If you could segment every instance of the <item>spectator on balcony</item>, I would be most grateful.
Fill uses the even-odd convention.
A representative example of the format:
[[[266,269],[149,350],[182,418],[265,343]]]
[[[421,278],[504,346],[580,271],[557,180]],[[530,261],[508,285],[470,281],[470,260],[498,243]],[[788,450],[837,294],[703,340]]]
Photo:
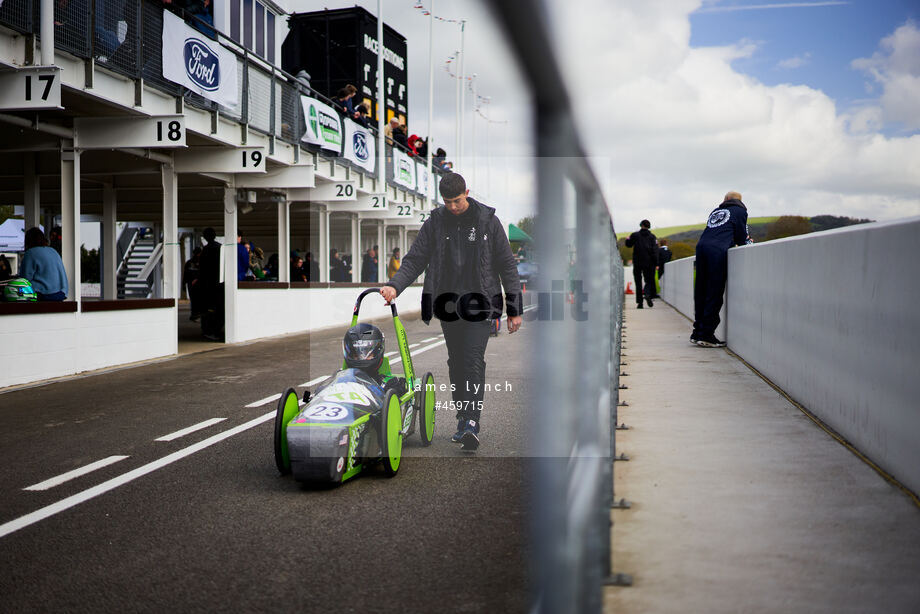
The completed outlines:
[[[367,115],[368,111],[366,106],[362,103],[356,107],[356,117],[355,121],[360,125],[365,128],[370,128],[369,120]]]
[[[418,144],[420,140],[418,136],[413,133],[407,140],[407,147],[409,151],[409,156],[418,156],[417,144]]]
[[[452,167],[452,163],[446,161],[446,151],[442,148],[438,148],[432,160],[433,166],[443,171],[449,171]]]
[[[387,125],[384,130],[385,135],[386,139],[386,144],[392,146],[394,145],[394,136],[399,127],[399,121],[396,117],[392,117],[389,121]]]
[[[266,274],[263,268],[262,263],[264,256],[264,251],[259,247],[253,247],[250,249],[249,264],[249,268],[252,275],[255,280],[261,281],[266,279]]]
[[[407,128],[405,124],[399,124],[393,133],[393,139],[396,144],[400,146],[405,150],[408,150]]]
[[[357,120],[357,112],[354,107],[352,99],[356,95],[357,91],[356,86],[349,84],[339,90],[334,101],[340,112],[343,116],[353,120]]]
[[[101,63],[105,63],[112,58],[114,53],[121,43],[117,31],[119,22],[124,20],[124,0],[95,0],[94,31],[94,39],[93,54],[95,59]]]
[[[418,138],[415,144],[416,153],[420,158],[427,159],[428,153],[428,140],[426,139]]]
[[[67,276],[60,254],[50,246],[42,231],[37,226],[26,231],[24,239],[25,252],[20,265],[19,277],[24,277],[30,281],[40,301],[62,301],[66,299],[69,288]]]
[[[320,281],[319,278],[319,264],[314,258],[312,252],[307,252],[306,257],[305,269],[307,276],[307,281],[316,282]]]

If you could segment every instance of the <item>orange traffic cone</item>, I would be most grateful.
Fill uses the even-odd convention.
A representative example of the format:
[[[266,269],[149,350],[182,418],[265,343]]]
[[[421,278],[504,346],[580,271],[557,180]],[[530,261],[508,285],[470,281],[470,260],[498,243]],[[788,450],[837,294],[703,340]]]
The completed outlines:
[[[632,282],[627,282],[627,287],[625,293],[625,294],[630,295],[634,295],[635,293],[632,287]]]

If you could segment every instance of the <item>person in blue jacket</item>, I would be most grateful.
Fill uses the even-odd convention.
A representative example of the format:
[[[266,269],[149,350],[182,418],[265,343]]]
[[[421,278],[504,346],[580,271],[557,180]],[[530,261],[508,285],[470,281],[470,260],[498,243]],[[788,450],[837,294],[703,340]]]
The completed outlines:
[[[705,228],[696,247],[696,266],[694,293],[695,313],[694,325],[690,340],[694,344],[705,347],[724,347],[725,343],[715,337],[715,331],[720,322],[719,314],[722,306],[727,276],[727,252],[731,247],[743,245],[754,242],[750,239],[747,224],[748,215],[740,193],[732,191],[726,194],[722,203],[710,214]]]
[[[62,301],[66,299],[69,288],[67,276],[61,257],[56,250],[49,246],[48,241],[40,228],[34,227],[26,231],[24,239],[25,252],[21,261],[19,276],[28,279],[31,283],[40,301]]]

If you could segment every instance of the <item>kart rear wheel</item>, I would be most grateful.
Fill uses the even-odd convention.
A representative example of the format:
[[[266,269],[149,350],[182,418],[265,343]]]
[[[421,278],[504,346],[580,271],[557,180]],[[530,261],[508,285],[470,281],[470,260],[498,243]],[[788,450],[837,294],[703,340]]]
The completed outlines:
[[[434,379],[431,372],[427,372],[421,379],[421,388],[416,394],[416,410],[419,422],[419,431],[423,446],[429,446],[433,440],[435,420],[435,399],[436,395],[434,385]]]
[[[276,465],[281,475],[291,474],[291,465],[286,435],[287,425],[299,412],[299,401],[297,393],[292,387],[282,394],[277,407],[274,426],[274,453]]]
[[[395,476],[400,466],[403,437],[402,433],[403,421],[401,408],[398,396],[392,391],[388,391],[385,397],[381,414],[380,434],[382,458],[385,473],[390,477]]]

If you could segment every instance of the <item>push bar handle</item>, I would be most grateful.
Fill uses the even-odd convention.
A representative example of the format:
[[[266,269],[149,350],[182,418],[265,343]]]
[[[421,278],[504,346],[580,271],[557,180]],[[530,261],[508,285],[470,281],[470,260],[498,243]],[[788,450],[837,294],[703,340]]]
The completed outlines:
[[[370,294],[379,293],[382,289],[378,287],[376,288],[369,288],[361,292],[356,302],[353,314],[356,319],[358,315],[361,303],[365,296]],[[391,311],[394,318],[398,316],[395,300],[390,303]]]

